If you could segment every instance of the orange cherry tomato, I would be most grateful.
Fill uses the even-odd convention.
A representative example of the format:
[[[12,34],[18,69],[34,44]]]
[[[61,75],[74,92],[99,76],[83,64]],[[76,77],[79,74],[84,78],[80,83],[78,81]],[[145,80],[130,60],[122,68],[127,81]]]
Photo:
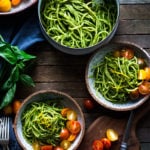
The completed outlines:
[[[64,117],[68,116],[67,115],[67,111],[72,110],[70,108],[66,107],[67,108],[63,108],[61,111],[61,115]]]
[[[121,50],[121,56],[127,59],[132,59],[134,56],[134,51],[132,49],[128,48]]]
[[[73,134],[78,134],[80,132],[81,128],[81,126],[79,122],[78,121],[70,120],[71,121],[67,121],[66,126],[69,131]]]
[[[67,140],[71,142],[75,140],[77,136],[77,134],[70,134],[70,135]]]
[[[42,146],[41,145],[40,150],[53,150],[53,146],[51,145],[43,145],[45,146]]]
[[[146,80],[150,80],[150,67],[145,67],[144,69],[146,73]]]
[[[138,89],[140,94],[145,95],[150,94],[150,82],[146,81],[143,82],[143,83],[139,85]]]
[[[11,115],[13,113],[12,106],[11,105],[7,105],[7,106],[3,108],[3,111],[5,115]]]
[[[77,113],[73,110],[68,110],[67,112],[67,116],[66,116],[68,120],[77,120]]]
[[[111,141],[107,138],[102,138],[101,141],[103,143],[104,149],[109,150],[111,147]]]
[[[22,103],[20,103],[22,102],[18,100],[14,100],[12,104],[13,112],[15,115],[20,108]]]
[[[104,147],[102,141],[98,140],[94,140],[92,144],[92,150],[104,150]]]
[[[85,99],[83,103],[84,107],[89,110],[92,110],[95,106],[94,107],[94,102],[90,99]]]
[[[60,139],[63,140],[68,139],[70,135],[69,130],[67,128],[63,128],[60,133]]]

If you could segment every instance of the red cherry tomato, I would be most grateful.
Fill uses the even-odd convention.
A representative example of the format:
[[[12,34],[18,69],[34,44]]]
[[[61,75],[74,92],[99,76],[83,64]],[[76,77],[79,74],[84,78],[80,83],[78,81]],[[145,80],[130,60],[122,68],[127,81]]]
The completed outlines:
[[[55,149],[53,150],[65,150],[61,147],[59,146],[57,146],[53,148]]]
[[[109,150],[111,146],[111,141],[107,138],[102,138],[101,141],[103,143],[104,149]]]
[[[94,140],[92,144],[92,150],[104,150],[104,147],[102,141],[98,140]]]
[[[80,132],[81,128],[81,126],[79,122],[78,121],[70,120],[71,121],[67,121],[66,126],[69,131],[73,134],[78,134]]]
[[[52,150],[53,148],[53,146],[51,145],[43,145],[45,146],[41,146],[40,149],[41,150]]]
[[[67,128],[63,128],[60,133],[60,139],[63,140],[68,139],[70,135],[69,130]]]
[[[138,89],[140,94],[145,95],[150,94],[150,82],[146,81],[143,82],[143,83],[139,85]]]
[[[89,110],[92,110],[94,107],[94,102],[93,101],[89,99],[85,99],[83,103],[85,108]]]
[[[121,50],[121,56],[127,59],[132,59],[134,56],[134,51],[132,49],[129,48]]]

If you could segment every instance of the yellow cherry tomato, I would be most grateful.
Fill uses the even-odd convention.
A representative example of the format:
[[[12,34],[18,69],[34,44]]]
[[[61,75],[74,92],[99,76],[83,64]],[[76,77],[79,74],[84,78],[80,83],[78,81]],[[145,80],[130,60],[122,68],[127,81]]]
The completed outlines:
[[[118,133],[113,129],[107,129],[106,131],[106,135],[109,140],[113,142],[118,140]]]

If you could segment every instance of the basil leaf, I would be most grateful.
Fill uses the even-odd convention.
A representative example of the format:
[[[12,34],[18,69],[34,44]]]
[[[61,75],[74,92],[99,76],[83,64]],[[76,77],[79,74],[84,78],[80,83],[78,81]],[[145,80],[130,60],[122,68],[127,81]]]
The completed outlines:
[[[14,84],[5,94],[1,101],[0,108],[1,109],[9,104],[10,104],[14,97],[16,90],[16,84]]]
[[[24,84],[29,86],[33,86],[34,88],[35,85],[32,79],[29,75],[25,74],[21,74],[20,77],[20,81]]]

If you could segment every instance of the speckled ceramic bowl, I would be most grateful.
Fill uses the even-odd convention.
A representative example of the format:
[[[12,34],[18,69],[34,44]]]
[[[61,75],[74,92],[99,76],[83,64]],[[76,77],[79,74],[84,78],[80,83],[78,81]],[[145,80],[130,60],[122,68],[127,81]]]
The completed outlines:
[[[81,130],[74,142],[73,142],[68,150],[73,150],[77,149],[82,140],[83,136],[84,136],[85,128],[85,121],[84,116],[81,109],[78,104],[73,98],[66,94],[58,91],[52,90],[41,90],[43,91],[39,91],[32,94],[25,99],[22,104],[21,107],[16,115],[14,123],[14,126],[15,134],[19,143],[23,149],[32,150],[33,150],[32,146],[27,141],[24,137],[22,131],[21,116],[28,104],[32,103],[31,102],[44,100],[44,101],[52,99],[58,99],[59,97],[59,101],[61,97],[61,99],[60,103],[65,107],[67,107],[71,108],[75,111],[76,111],[78,118],[79,123],[80,121],[81,126]]]
[[[139,57],[144,58],[147,64],[147,66],[150,66],[150,57],[148,53],[143,49],[139,46],[133,43],[126,42],[124,43],[111,43],[104,46],[100,48],[99,49],[98,51],[94,53],[92,57],[90,59],[88,63],[86,68],[86,72],[85,75],[87,88],[92,97],[101,105],[106,108],[117,111],[126,111],[134,109],[138,107],[144,103],[149,97],[150,95],[143,96],[139,98],[136,100],[128,100],[127,102],[123,103],[113,103],[105,99],[100,92],[97,92],[94,86],[94,79],[89,77],[93,75],[93,71],[92,69],[97,63],[102,61],[104,56],[109,52],[112,51],[124,48],[124,47],[133,49],[136,56]]]

